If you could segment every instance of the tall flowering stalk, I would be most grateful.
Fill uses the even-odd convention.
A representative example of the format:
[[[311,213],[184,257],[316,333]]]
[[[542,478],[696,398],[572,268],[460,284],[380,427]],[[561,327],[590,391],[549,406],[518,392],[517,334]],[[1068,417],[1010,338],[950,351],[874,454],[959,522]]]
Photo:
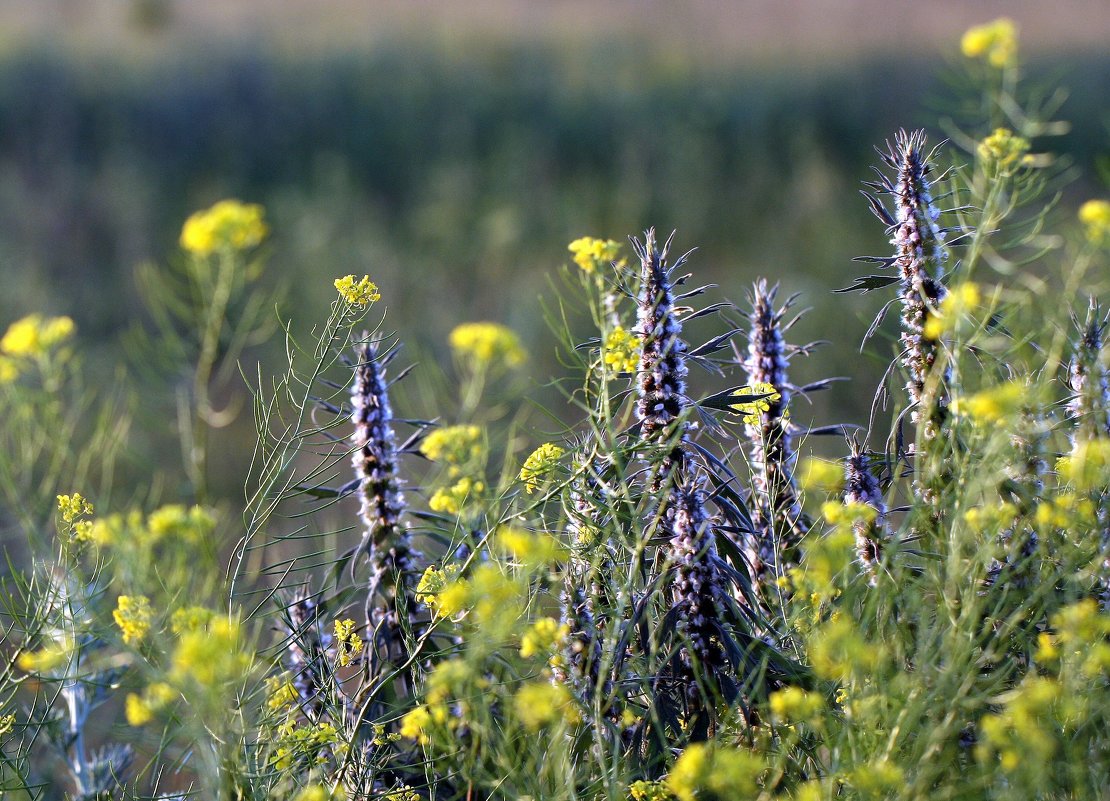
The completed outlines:
[[[402,664],[407,657],[404,632],[416,607],[414,588],[419,575],[419,554],[413,547],[411,534],[402,519],[405,509],[398,468],[398,450],[395,442],[385,369],[397,351],[380,352],[379,343],[366,338],[356,348],[357,358],[351,395],[351,418],[354,428],[351,439],[353,467],[357,478],[363,536],[362,547],[370,566],[366,603],[367,633],[372,643],[368,653],[370,676],[378,675],[384,666]]]
[[[812,525],[802,510],[795,476],[796,454],[793,444],[788,409],[792,394],[788,371],[792,350],[784,340],[784,319],[794,299],[790,298],[780,306],[776,306],[777,287],[769,287],[763,279],[755,283],[751,291],[747,354],[741,365],[747,376],[751,391],[765,397],[743,406],[749,458],[753,473],[753,496],[750,511],[754,530],[745,537],[744,549],[755,579],[766,598],[773,591],[776,579],[797,564],[799,543]]]
[[[324,695],[329,673],[327,655],[332,646],[332,637],[322,623],[318,605],[305,588],[299,588],[287,596],[280,628],[284,636],[283,666],[289,671],[292,683],[299,697],[298,705],[309,719],[315,722],[321,720],[324,709]]]
[[[642,439],[654,452],[645,455],[654,468],[650,489],[653,494],[661,492],[674,472],[680,473],[686,462],[687,423],[682,419],[682,411],[688,404],[686,393],[686,343],[681,339],[682,326],[676,315],[672,271],[684,262],[685,256],[669,267],[667,261],[671,240],[667,240],[661,251],[656,249],[655,230],[648,230],[643,243],[634,240],[633,247],[641,262],[641,288],[638,300],[637,322],[642,345],[637,375],[638,393],[636,409]]]
[[[887,537],[886,520],[887,509],[877,477],[873,474],[870,456],[854,439],[850,444],[850,452],[845,464],[844,504],[865,506],[875,510],[874,516],[855,516],[853,523],[857,558],[871,585],[875,584]]]
[[[938,308],[947,293],[942,281],[947,254],[944,232],[939,225],[940,211],[934,202],[931,180],[935,152],[925,152],[926,138],[923,131],[900,131],[881,158],[895,176],[880,175],[879,182],[866,184],[879,195],[890,195],[893,199],[893,215],[876,195],[867,195],[873,212],[888,228],[895,251],[892,258],[876,260],[897,270],[897,278],[872,277],[861,281],[854,287],[865,291],[889,283],[898,282],[901,307],[901,353],[899,358],[907,377],[906,389],[909,397],[911,421],[921,424],[924,439],[936,438],[948,404],[946,389],[951,377],[946,365],[935,386],[930,383],[940,351],[939,341],[925,336],[925,325],[930,313]]]

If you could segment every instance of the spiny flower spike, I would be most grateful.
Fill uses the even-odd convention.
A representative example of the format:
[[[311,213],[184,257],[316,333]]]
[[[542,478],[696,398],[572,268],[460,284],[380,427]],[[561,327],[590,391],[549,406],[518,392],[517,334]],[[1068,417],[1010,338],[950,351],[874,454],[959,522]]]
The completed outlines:
[[[1105,344],[1105,333],[1110,320],[1110,314],[1103,313],[1095,298],[1091,296],[1085,321],[1081,323],[1076,319],[1075,324],[1079,331],[1079,337],[1074,346],[1068,372],[1068,385],[1072,393],[1067,403],[1068,416],[1074,421],[1074,428],[1071,435],[1073,446],[1079,442],[1110,436],[1110,372],[1102,363],[1102,351]]]
[[[750,510],[754,530],[744,537],[744,549],[755,579],[765,597],[775,591],[776,580],[797,563],[799,543],[812,525],[803,512],[794,475],[796,459],[788,410],[793,388],[787,373],[791,355],[801,350],[785,344],[784,333],[798,318],[783,322],[797,297],[793,295],[780,306],[776,306],[778,286],[770,287],[760,278],[751,290],[747,354],[740,363],[748,378],[750,390],[764,397],[745,406],[744,423],[753,475],[753,496]]]
[[[363,534],[362,547],[370,566],[366,601],[367,633],[374,638],[369,652],[370,676],[378,675],[383,666],[402,664],[406,656],[403,627],[416,609],[414,589],[420,574],[420,554],[414,550],[410,532],[402,519],[405,509],[398,469],[398,451],[395,440],[385,369],[397,352],[394,348],[381,353],[380,344],[366,335],[355,348],[357,357],[351,394],[351,419],[354,429],[351,440],[353,466],[357,480]]]
[[[901,306],[902,350],[899,358],[907,376],[906,389],[909,397],[911,421],[923,424],[923,436],[927,439],[935,438],[948,406],[946,390],[950,377],[947,366],[939,379],[939,385],[932,397],[928,398],[931,378],[940,350],[939,343],[924,336],[924,326],[931,310],[936,310],[947,293],[942,281],[947,258],[946,233],[939,225],[941,212],[934,202],[931,177],[936,150],[925,153],[926,139],[923,131],[908,133],[903,130],[880,156],[885,165],[894,172],[893,178],[879,171],[879,181],[865,184],[872,192],[864,192],[874,215],[887,226],[895,252],[893,257],[862,257],[858,259],[896,268],[897,277],[879,275],[862,278],[846,290],[868,291],[898,282]],[[893,215],[884,205],[880,195],[893,196]],[[870,335],[882,318],[880,313]]]
[[[638,330],[643,340],[637,377],[638,395],[636,409],[642,438],[651,448],[665,450],[657,463],[655,454],[644,454],[655,469],[651,484],[652,494],[660,491],[674,472],[681,472],[686,460],[687,423],[681,419],[683,411],[689,404],[686,394],[686,345],[681,336],[682,327],[676,313],[672,271],[685,262],[685,255],[669,266],[667,260],[673,234],[661,251],[656,249],[654,229],[648,229],[643,242],[633,239],[632,245],[641,262],[641,288],[638,300]]]
[[[876,511],[874,517],[859,516],[853,521],[857,558],[863,570],[869,577],[869,584],[875,585],[883,552],[888,536],[885,523],[887,509],[878,479],[873,473],[870,456],[854,437],[849,443],[850,451],[845,463],[845,485],[843,498],[845,505],[858,505],[870,507]]]
[[[282,662],[292,677],[292,683],[299,697],[299,706],[311,721],[320,721],[324,710],[324,693],[329,667],[326,656],[332,644],[331,634],[321,620],[319,607],[309,592],[306,585],[284,594],[281,627],[284,638],[284,652]]]

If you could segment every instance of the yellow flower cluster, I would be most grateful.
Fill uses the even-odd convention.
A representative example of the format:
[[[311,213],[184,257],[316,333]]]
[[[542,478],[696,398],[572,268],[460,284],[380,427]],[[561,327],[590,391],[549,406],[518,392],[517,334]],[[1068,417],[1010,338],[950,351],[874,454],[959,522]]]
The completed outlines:
[[[573,241],[568,245],[568,249],[573,255],[573,260],[585,273],[592,274],[603,266],[616,262],[618,267],[625,267],[625,260],[620,258],[621,244],[612,240],[603,240],[590,237],[583,237]]]
[[[527,658],[538,656],[547,656],[562,643],[569,634],[569,627],[550,617],[544,617],[534,622],[524,633],[521,640],[520,656]]]
[[[298,693],[296,688],[285,674],[278,676],[273,676],[266,679],[267,698],[266,705],[270,711],[280,713],[290,710],[298,698]]]
[[[0,383],[7,383],[18,377],[19,371],[18,363],[14,360],[41,357],[70,338],[76,329],[71,318],[65,316],[45,318],[39,314],[32,314],[11,323],[0,341]]]
[[[966,282],[952,288],[941,302],[939,308],[930,312],[923,326],[923,335],[926,339],[938,340],[943,333],[954,329],[960,320],[974,311],[981,304],[981,293],[978,285],[973,282]]]
[[[256,204],[243,204],[235,199],[221,200],[208,209],[195,212],[185,222],[180,235],[180,245],[186,251],[198,256],[207,256],[219,251],[230,250],[242,251],[255,247],[264,239],[268,231],[263,219],[263,208]]]
[[[757,427],[762,425],[762,415],[770,410],[772,404],[780,402],[781,394],[771,383],[759,382],[751,386],[740,388],[733,393],[733,397],[740,398],[740,402],[729,404],[736,413],[743,415],[743,422],[748,425]],[[783,409],[782,419],[788,418],[788,413]],[[752,400],[743,400],[746,398],[752,398]]]
[[[475,322],[458,325],[449,335],[449,344],[457,358],[476,369],[501,364],[511,367],[520,366],[526,359],[526,354],[516,334],[510,329],[503,325],[491,322]]]
[[[94,513],[93,505],[79,493],[75,493],[72,495],[57,495],[58,508],[64,522],[69,523],[74,523],[78,518],[89,515]]]
[[[552,564],[566,557],[566,551],[551,536],[537,535],[521,528],[507,526],[498,530],[495,541],[498,550],[510,554],[520,563],[532,569]]]
[[[380,294],[377,285],[373,283],[367,275],[356,281],[354,275],[348,275],[334,281],[334,286],[343,300],[352,306],[363,307],[380,300]]]
[[[451,485],[437,489],[429,500],[429,507],[434,511],[451,515],[458,515],[475,502],[485,490],[485,485],[483,481],[464,476]]]
[[[858,792],[860,797],[864,799],[882,799],[889,798],[905,787],[905,780],[904,773],[900,767],[884,759],[856,767],[848,775],[848,783]]]
[[[1028,401],[1031,390],[1019,381],[1011,381],[963,398],[957,398],[952,404],[952,409],[955,414],[968,417],[976,423],[982,425],[994,425],[1014,417]]]
[[[535,731],[562,722],[573,725],[582,719],[572,695],[564,684],[554,684],[549,681],[537,681],[524,684],[515,692],[513,705],[516,716],[526,728]]]
[[[988,23],[973,27],[966,31],[961,40],[961,50],[967,58],[984,59],[993,67],[1001,69],[1015,64],[1017,59],[1018,39],[1017,27],[1013,21],[1007,18],[1000,18]]]
[[[469,579],[456,579],[437,593],[435,601],[437,613],[450,618],[469,609],[478,625],[484,627],[484,632],[492,636],[500,636],[509,632],[522,611],[524,587],[522,582],[504,573],[497,564],[485,563],[478,566]]]
[[[1107,487],[1110,483],[1110,440],[1103,438],[1095,440],[1077,442],[1072,453],[1057,460],[1056,468],[1061,479],[1079,491],[1090,491]]]
[[[558,461],[565,453],[565,449],[553,443],[545,443],[534,450],[525,460],[519,474],[520,479],[524,482],[526,491],[530,494],[539,489],[543,480],[557,467]]]
[[[294,798],[293,801],[346,801],[348,795],[342,786],[337,786],[332,790],[320,784],[310,784],[302,789]]]
[[[79,523],[74,526],[74,538],[80,541],[90,541],[101,547],[125,545],[136,545],[150,546],[164,540],[170,539],[192,544],[202,543],[214,530],[215,520],[210,512],[199,506],[188,507],[178,504],[171,504],[154,511],[144,520],[141,512],[133,511],[125,515],[116,514],[94,520],[84,527]]]
[[[972,530],[981,533],[998,534],[1012,526],[1018,515],[1018,509],[1014,504],[1007,502],[1001,502],[992,505],[973,507],[965,511],[963,516],[964,520]]]
[[[1079,674],[1087,679],[1106,677],[1110,670],[1110,615],[1101,612],[1095,600],[1085,599],[1062,609],[1054,614],[1050,621],[1053,632],[1044,632],[1039,635],[1035,658],[1042,666],[1055,664],[1061,661],[1075,666]]]
[[[143,726],[152,721],[155,715],[179,697],[179,693],[170,685],[164,682],[157,682],[148,686],[142,695],[130,693],[125,697],[125,716],[129,725],[136,727]]]
[[[798,473],[798,483],[803,490],[810,491],[837,492],[843,488],[845,477],[843,466],[835,462],[815,457],[808,457],[802,461]]]
[[[679,801],[696,801],[700,790],[705,790],[719,798],[746,798],[756,796],[758,778],[765,766],[754,753],[736,748],[715,747],[702,743],[691,743],[681,754],[666,778],[666,786]]]
[[[485,460],[486,446],[482,429],[474,425],[456,425],[435,429],[426,435],[419,446],[421,454],[433,461],[445,464],[449,476],[456,477],[480,467]]]
[[[190,606],[175,610],[171,617],[171,629],[174,633],[179,635],[186,632],[202,630],[209,625],[215,616],[214,611],[198,606]]]
[[[301,766],[321,764],[327,759],[325,755],[328,751],[340,757],[347,752],[348,746],[342,739],[340,731],[332,723],[318,722],[313,725],[298,726],[295,720],[291,718],[277,727],[277,745],[272,760],[273,766],[280,771],[288,770],[296,765]]]
[[[825,708],[824,698],[819,694],[806,691],[798,687],[791,686],[775,692],[769,697],[769,706],[773,715],[778,721],[786,723],[808,723],[815,726],[820,723],[819,717]]]
[[[66,640],[59,640],[46,645],[38,651],[21,653],[17,660],[17,666],[22,670],[29,673],[47,673],[69,662],[73,653],[73,642]]]
[[[634,372],[638,369],[641,350],[641,340],[621,326],[617,326],[607,336],[604,343],[602,356],[604,363],[614,371],[620,373],[629,373]]]
[[[118,598],[117,607],[113,612],[113,618],[122,633],[124,644],[133,645],[142,641],[150,630],[153,613],[148,598],[144,596],[128,596],[122,595]]]
[[[977,150],[980,159],[993,169],[1004,173],[1009,172],[1018,166],[1030,166],[1033,162],[1033,157],[1029,155],[1030,141],[1006,128],[997,128],[993,133],[985,138],[979,144]]]
[[[1058,748],[1056,711],[1061,699],[1061,685],[1052,678],[1029,675],[1020,686],[1008,695],[1001,712],[984,716],[979,723],[985,740],[977,746],[976,753],[981,760],[989,759],[994,752],[998,754],[1002,768],[1010,772],[1018,770],[1024,760],[1043,764],[1052,758]]]
[[[842,681],[850,679],[854,674],[868,674],[882,662],[883,656],[880,646],[866,640],[851,620],[843,616],[834,615],[829,621],[807,635],[810,659],[815,673],[822,678]]]
[[[1085,202],[1080,208],[1078,215],[1080,222],[1084,226],[1087,239],[1094,244],[1098,245],[1110,243],[1110,201],[1099,199],[1093,199]]]
[[[350,665],[363,650],[363,640],[355,631],[355,622],[350,618],[341,620],[337,618],[334,622],[334,631],[338,665],[342,667]]]
[[[631,784],[629,788],[629,793],[633,801],[673,801],[673,796],[664,782],[639,780]]]
[[[416,600],[425,605],[435,613],[440,613],[438,598],[439,594],[455,579],[460,569],[458,565],[448,564],[441,569],[434,565],[427,566],[419,581],[415,593]]]
[[[1038,504],[1033,515],[1035,523],[1043,529],[1060,529],[1075,528],[1081,530],[1093,524],[1095,520],[1096,510],[1094,503],[1088,498],[1081,498],[1072,493],[1059,493],[1059,494]]]

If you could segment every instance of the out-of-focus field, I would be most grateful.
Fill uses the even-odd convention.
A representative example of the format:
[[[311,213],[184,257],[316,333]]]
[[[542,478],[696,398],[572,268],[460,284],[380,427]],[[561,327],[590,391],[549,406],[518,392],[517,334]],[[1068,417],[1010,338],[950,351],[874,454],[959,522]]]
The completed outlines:
[[[125,331],[143,323],[131,271],[138,262],[171,258],[186,214],[227,195],[264,204],[272,230],[267,279],[290,287],[282,313],[303,330],[326,313],[336,275],[368,273],[380,284],[393,327],[414,353],[436,358],[451,327],[471,319],[496,319],[518,328],[533,353],[536,376],[559,371],[541,309],[555,302],[568,241],[584,234],[621,239],[650,225],[678,231],[677,248],[699,247],[693,259],[699,278],[719,283],[721,296],[740,301],[751,278],[768,274],[816,308],[797,336],[838,330],[837,349],[797,364],[798,381],[852,371],[845,360],[867,360],[877,382],[893,345],[879,339],[871,356],[850,356],[880,301],[829,294],[864,271],[850,257],[889,248],[857,191],[875,157],[872,149],[900,127],[924,126],[941,139],[933,107],[959,93],[947,80],[958,71],[957,41],[966,26],[1005,12],[1020,22],[1033,80],[1072,88],[1060,116],[1073,122],[1070,135],[1043,144],[1066,154],[1085,176],[1059,210],[1067,216],[1075,199],[1098,192],[1098,163],[1107,154],[1106,86],[1110,85],[1110,5],[1104,2],[1037,3],[719,2],[361,2],[86,0],[29,3],[0,0],[0,309],[2,324],[33,310],[72,315],[95,366],[110,375]],[[836,386],[813,410],[818,423],[857,421],[868,414],[874,383]],[[246,419],[224,439],[230,454],[216,466],[222,494],[235,495],[254,431]],[[134,463],[159,453],[173,459],[175,436],[170,424],[136,427],[154,434]],[[276,371],[283,353],[277,342],[250,351]],[[429,414],[433,406],[411,392],[404,413]],[[540,401],[558,410],[561,395],[540,393]],[[153,421],[172,409],[143,408]]]

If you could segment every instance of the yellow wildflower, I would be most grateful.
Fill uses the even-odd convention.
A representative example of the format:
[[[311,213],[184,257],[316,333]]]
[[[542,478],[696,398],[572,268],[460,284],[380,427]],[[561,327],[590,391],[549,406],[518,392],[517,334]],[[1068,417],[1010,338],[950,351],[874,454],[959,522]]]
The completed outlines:
[[[537,535],[517,527],[504,527],[498,530],[495,541],[498,549],[511,554],[522,563],[529,566],[536,567],[553,563],[564,557],[567,552],[552,537],[545,535]]]
[[[714,747],[701,743],[691,743],[681,754],[665,780],[667,787],[679,801],[696,801],[699,791],[705,789],[718,798],[741,798],[754,797],[757,787],[757,779],[764,765],[753,753],[736,748]]]
[[[15,714],[10,713],[0,717],[0,739],[5,736],[14,728],[14,724],[16,719]]]
[[[1031,764],[1045,764],[1056,753],[1058,746],[1056,735],[1058,730],[1054,710],[1061,698],[1062,688],[1054,679],[1036,676],[1027,676],[1020,686],[1006,696],[1005,703],[999,713],[986,715],[980,720],[980,729],[983,734],[983,741],[976,750],[977,756],[984,760],[997,752],[1002,768],[1008,772],[1018,771],[1026,760]]]
[[[960,319],[975,310],[981,304],[981,293],[978,285],[973,282],[966,282],[952,288],[941,302],[939,308],[929,313],[923,327],[923,336],[929,340],[938,340],[942,334],[955,328]]]
[[[294,798],[293,801],[345,801],[347,795],[342,786],[337,786],[333,791],[320,784],[310,784],[302,789]]]
[[[1087,200],[1080,208],[1078,215],[1080,221],[1084,226],[1087,239],[1094,244],[1099,245],[1105,243],[1110,243],[1110,201],[1099,199]]]
[[[452,515],[458,515],[486,489],[482,481],[464,477],[450,486],[438,489],[429,500],[429,507],[434,511]]]
[[[146,526],[148,531],[156,540],[171,536],[196,543],[202,541],[211,533],[215,526],[215,520],[210,512],[198,506],[188,508],[180,504],[170,504],[157,509],[148,516]]]
[[[492,635],[506,635],[523,610],[523,598],[526,588],[523,582],[505,574],[496,564],[486,563],[479,566],[474,572],[467,591],[467,600],[472,606],[473,614],[478,625],[486,627],[485,631]],[[441,605],[447,606],[451,587],[440,596]]]
[[[540,488],[541,482],[547,476],[556,468],[558,461],[566,452],[563,448],[553,443],[545,443],[534,450],[525,460],[519,474],[520,479],[524,482],[526,491],[530,494]]]
[[[338,666],[346,666],[352,663],[355,657],[363,651],[363,642],[361,638],[355,631],[355,622],[350,618],[342,620],[336,619],[334,623],[334,631]]]
[[[178,686],[197,685],[203,688],[214,688],[227,682],[238,680],[250,669],[253,660],[242,644],[239,625],[236,620],[223,617],[213,618],[206,629],[183,632],[171,659],[170,681]]]
[[[94,510],[92,504],[79,493],[75,493],[72,495],[58,495],[57,498],[58,505],[63,521],[67,523],[72,523],[80,517],[93,514]]]
[[[904,786],[904,774],[901,768],[885,760],[882,760],[868,764],[853,769],[848,777],[850,783],[859,793],[862,798],[886,798]]]
[[[522,637],[520,655],[526,658],[539,655],[547,655],[569,635],[569,627],[550,617],[544,617],[532,624]]]
[[[1019,412],[1030,396],[1030,390],[1022,382],[1011,381],[964,398],[957,398],[952,405],[953,411],[959,415],[967,416],[977,423],[985,425],[993,425],[1009,419]]]
[[[620,258],[621,244],[612,240],[603,240],[590,237],[583,237],[573,241],[568,245],[568,249],[573,255],[573,260],[585,273],[593,273],[604,265],[616,262],[618,267],[624,267],[625,261]]]
[[[12,357],[30,358],[41,356],[73,335],[75,328],[72,318],[66,317],[43,318],[40,314],[31,314],[11,324],[0,341],[0,351]]]
[[[876,668],[882,657],[879,647],[866,641],[849,617],[835,617],[811,633],[809,640],[811,663],[816,674],[824,679],[847,680],[856,672],[867,673]]]
[[[124,643],[131,645],[140,642],[150,630],[153,613],[149,603],[149,599],[144,596],[128,596],[120,595],[117,602],[117,609],[113,611],[113,617],[116,623],[121,630]]]
[[[129,725],[136,727],[145,725],[154,719],[154,711],[144,698],[137,694],[133,693],[129,693],[126,697],[125,702],[125,716]]]
[[[502,363],[510,367],[518,366],[526,360],[526,354],[516,334],[505,326],[491,322],[474,322],[459,325],[449,334],[449,345],[458,358],[474,368],[485,367],[497,363]]]
[[[222,250],[245,250],[257,246],[266,236],[268,229],[263,220],[263,208],[256,204],[244,204],[236,200],[221,200],[208,209],[195,212],[185,221],[180,237],[180,244],[184,250],[198,256],[207,256]]]
[[[0,355],[0,385],[11,383],[18,379],[20,372],[20,368],[19,363],[15,360],[6,356]]]
[[[1110,485],[1110,439],[1099,439],[1098,440],[1077,442],[1071,454],[1057,460],[1056,467],[1062,479],[1079,491],[1089,491]]]
[[[430,730],[434,722],[432,714],[426,704],[414,708],[403,716],[399,732],[403,737],[414,740],[423,745],[430,743]]]
[[[984,59],[993,67],[1000,69],[1015,64],[1017,56],[1017,28],[1013,21],[1007,18],[1000,18],[988,23],[973,27],[965,32],[961,40],[961,50],[967,58]]]
[[[378,301],[381,297],[377,287],[367,275],[356,281],[354,275],[348,275],[334,281],[334,286],[343,300],[352,306],[362,307]]]
[[[673,797],[671,793],[664,782],[650,781],[645,781],[641,780],[631,784],[629,788],[629,793],[633,801],[670,801]]]
[[[1029,163],[1028,152],[1030,148],[1030,142],[1026,139],[1016,135],[1007,128],[997,128],[992,134],[985,138],[978,146],[977,151],[981,160],[1000,172],[1006,172],[1017,166]]]
[[[420,445],[420,451],[426,458],[447,465],[448,476],[457,477],[466,472],[472,472],[479,468],[485,459],[486,447],[482,430],[476,425],[454,425],[433,430],[424,437]]]
[[[797,722],[814,723],[825,707],[825,701],[819,694],[808,692],[798,687],[791,686],[775,692],[769,697],[769,704],[772,714],[779,720],[783,722]]]
[[[269,677],[266,680],[267,695],[266,706],[271,712],[279,712],[289,709],[298,700],[298,692],[296,688],[286,675]]]
[[[838,491],[843,487],[845,478],[844,469],[841,465],[835,462],[810,456],[802,461],[798,473],[798,482],[802,489],[808,491],[816,491],[833,492]]]
[[[757,426],[762,425],[762,415],[770,410],[772,404],[777,403],[781,400],[781,393],[771,384],[764,382],[759,382],[754,385],[736,390],[732,395],[742,400],[729,406],[736,412],[743,415],[743,422],[748,425]],[[788,417],[786,410],[782,410],[783,420]],[[754,398],[744,402],[744,398]]]
[[[419,580],[415,593],[415,599],[435,612],[439,613],[439,595],[451,582],[457,575],[460,569],[459,565],[453,564],[447,564],[441,569],[434,565],[427,567]]]
[[[72,648],[70,644],[58,641],[47,645],[38,651],[21,653],[16,663],[20,669],[29,673],[47,673],[65,664],[70,660],[72,653]]]
[[[635,372],[639,365],[641,346],[641,340],[621,326],[617,326],[606,337],[603,348],[603,362],[614,371],[628,373]]]
[[[514,710],[518,718],[525,727],[531,730],[537,730],[561,721],[571,724],[576,723],[581,719],[573,697],[565,686],[544,681],[525,683],[514,695]]]
[[[179,635],[186,632],[199,631],[203,630],[215,616],[215,612],[206,608],[198,606],[191,606],[178,609],[173,612],[170,623],[172,632]]]

